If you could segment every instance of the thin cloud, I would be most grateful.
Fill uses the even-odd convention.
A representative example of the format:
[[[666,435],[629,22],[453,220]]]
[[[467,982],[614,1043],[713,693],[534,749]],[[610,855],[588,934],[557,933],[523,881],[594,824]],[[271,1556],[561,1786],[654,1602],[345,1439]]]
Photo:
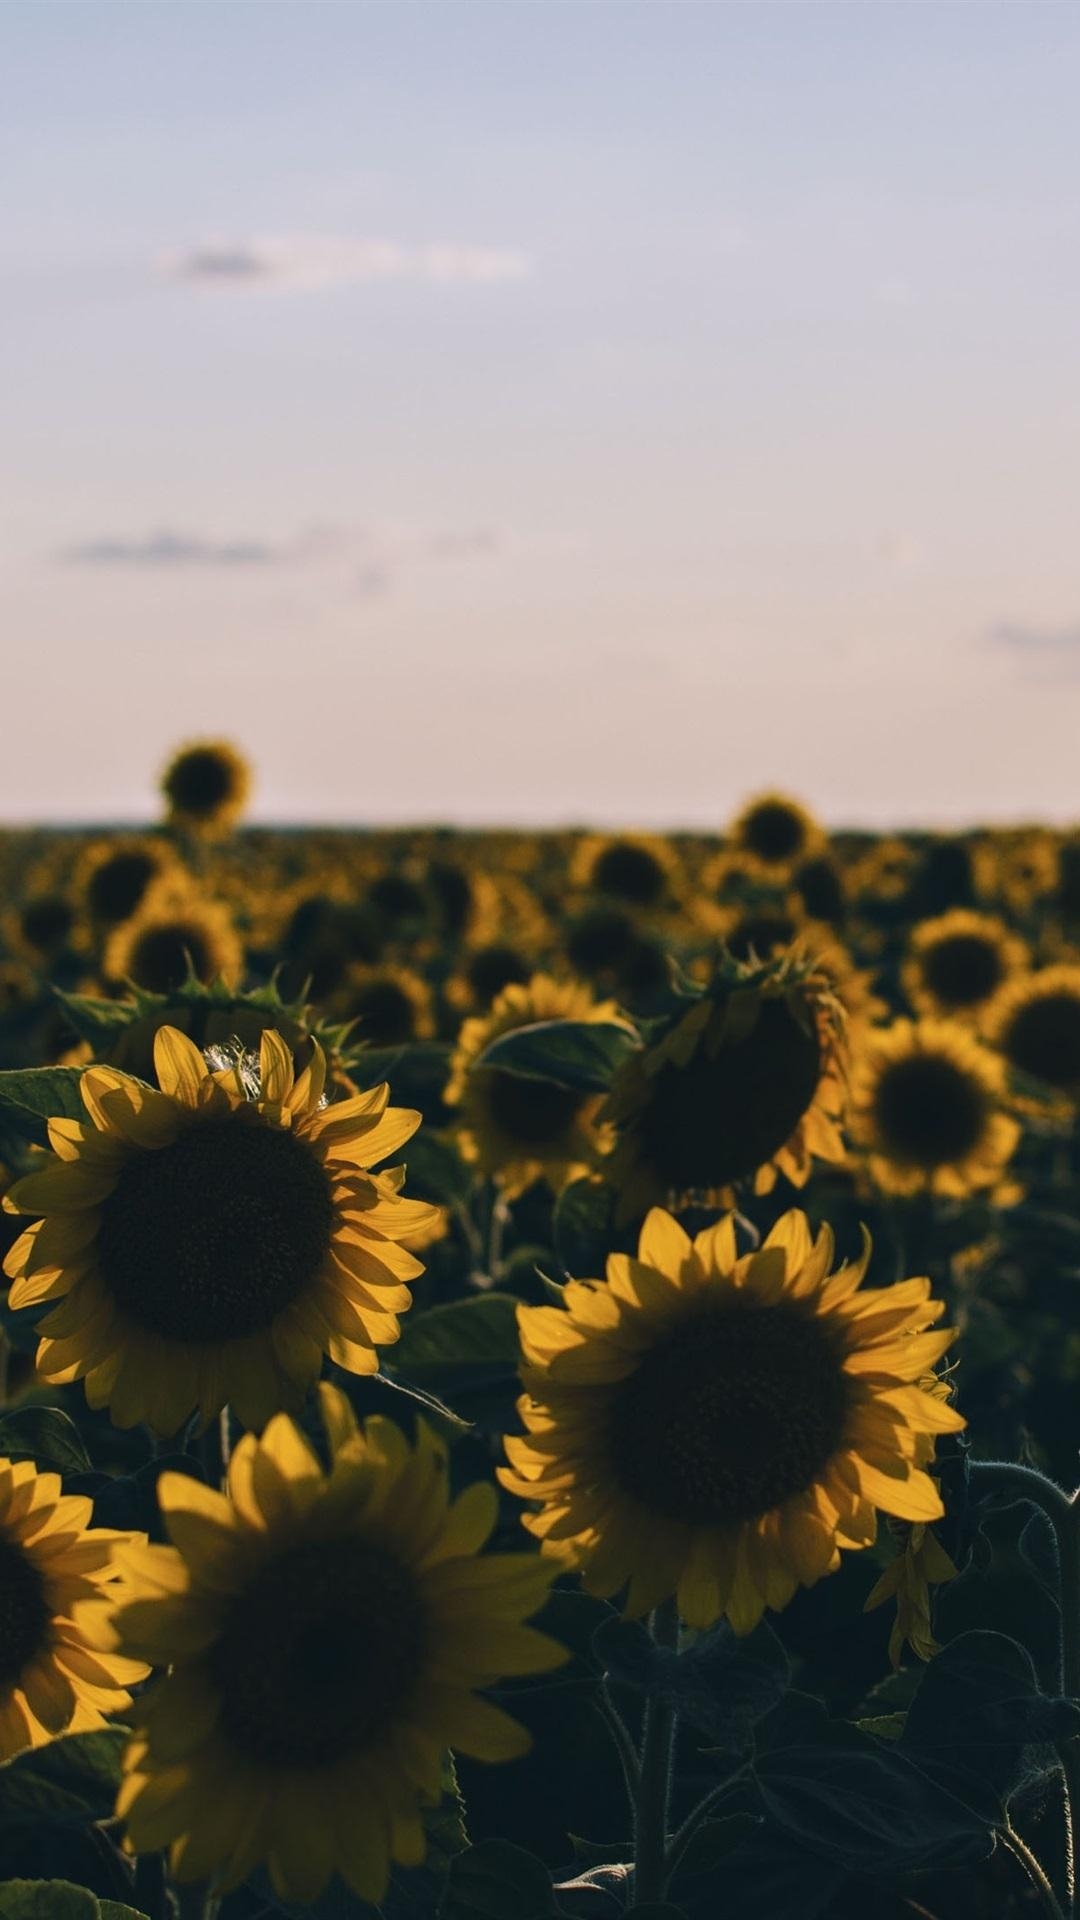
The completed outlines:
[[[319,290],[347,285],[393,281],[482,284],[524,280],[532,275],[535,265],[530,254],[517,248],[440,242],[411,246],[378,238],[352,238],[345,236],[269,236],[241,241],[211,242],[164,255],[157,264],[158,277],[176,283],[206,288],[264,291],[296,289]]]
[[[162,530],[134,538],[102,538],[76,544],[63,550],[58,557],[63,564],[86,566],[178,569],[205,568],[261,567],[278,563],[282,556],[281,550],[263,541],[241,539],[221,541]]]
[[[1080,657],[1080,623],[1062,627],[1042,627],[1019,622],[1002,622],[991,629],[988,638],[990,644],[1022,656],[1046,659]]]

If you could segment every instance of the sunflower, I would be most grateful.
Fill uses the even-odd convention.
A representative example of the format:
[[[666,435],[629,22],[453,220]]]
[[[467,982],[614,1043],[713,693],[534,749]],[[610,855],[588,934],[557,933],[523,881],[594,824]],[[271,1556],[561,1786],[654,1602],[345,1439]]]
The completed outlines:
[[[740,812],[730,830],[731,847],[766,875],[786,874],[823,848],[825,836],[820,826],[796,800],[779,793],[769,792],[752,799]]]
[[[0,1458],[0,1760],[66,1732],[84,1732],[103,1727],[106,1717],[130,1706],[126,1685],[147,1675],[142,1660],[95,1651],[74,1618],[79,1602],[103,1592],[113,1601],[123,1589],[119,1552],[134,1537],[105,1528],[91,1528],[93,1505],[87,1497],[63,1494],[58,1474],[38,1471],[31,1461]]]
[[[228,910],[221,902],[204,898],[188,888],[177,888],[168,880],[149,888],[137,913],[114,928],[105,946],[102,965],[105,978],[112,983],[126,982],[152,993],[167,994],[179,989],[190,976],[204,983],[215,981],[236,984],[243,970],[244,949]]]
[[[320,1048],[299,1080],[282,1036],[264,1031],[258,1058],[242,1054],[213,1073],[192,1041],[164,1026],[153,1047],[160,1092],[110,1067],[89,1067],[79,1083],[90,1124],[61,1118],[48,1124],[56,1160],[17,1181],[3,1201],[6,1211],[45,1215],[18,1238],[5,1262],[13,1308],[53,1303],[39,1327],[38,1371],[53,1383],[84,1379],[90,1406],[107,1406],[120,1427],[144,1421],[160,1433],[174,1433],[197,1408],[203,1427],[229,1402],[245,1425],[259,1427],[282,1405],[297,1406],[319,1373],[323,1353],[354,1374],[377,1370],[378,1347],[394,1341],[421,1264],[397,1242],[430,1222],[433,1207],[399,1197],[405,1170],[367,1171],[403,1145],[421,1124],[418,1112],[387,1107],[387,1085],[324,1108],[325,1059]]]
[[[678,887],[678,862],[670,845],[660,836],[636,834],[609,836],[591,834],[584,837],[575,848],[570,874],[571,886],[584,892],[605,897],[633,910],[659,909],[671,904]]]
[[[106,930],[130,918],[137,912],[149,888],[177,871],[176,855],[165,840],[147,835],[129,835],[94,841],[85,847],[77,863],[73,884],[93,924]]]
[[[391,1860],[415,1867],[425,1856],[421,1807],[439,1802],[446,1748],[489,1762],[516,1758],[531,1744],[525,1729],[476,1691],[505,1676],[548,1671],[566,1659],[564,1648],[523,1622],[545,1600],[553,1572],[534,1554],[479,1554],[497,1518],[496,1490],[481,1482],[449,1501],[444,1446],[421,1421],[413,1447],[387,1419],[370,1418],[361,1432],[343,1395],[326,1384],[319,1390],[330,1455],[327,1471],[288,1416],[278,1414],[259,1441],[247,1435],[233,1452],[226,1497],[177,1472],[164,1472],[157,1484],[171,1546],[141,1546],[125,1554],[138,1597],[116,1610],[84,1609],[99,1643],[169,1670],[140,1701],[117,1806],[134,1852],[167,1848],[179,1881],[210,1879],[219,1892],[237,1886],[263,1861],[279,1897],[305,1902],[314,1900],[335,1870],[362,1899],[377,1903],[385,1895]]]
[[[1056,1094],[1080,1103],[1080,965],[1066,963],[1050,966],[1006,986],[987,1012],[985,1023],[986,1037],[998,1048],[1010,1067],[1043,1083]]]
[[[486,1012],[501,992],[510,984],[526,984],[533,970],[523,951],[509,942],[496,941],[475,947],[466,957],[461,970],[446,982],[443,991],[445,1002],[459,1013]]]
[[[229,830],[244,809],[252,783],[249,764],[230,744],[218,741],[199,741],[183,747],[171,760],[162,778],[162,792],[168,804],[170,824],[202,836],[213,837]]]
[[[336,999],[353,1028],[356,1041],[376,1047],[396,1046],[430,1036],[434,1030],[431,991],[423,977],[413,969],[384,964],[353,967]]]
[[[867,1156],[871,1174],[881,1191],[903,1195],[926,1192],[957,1199],[985,1189],[997,1187],[1000,1199],[1019,1197],[1001,1186],[1007,1164],[1020,1138],[1019,1124],[1001,1109],[1005,1094],[1005,1074],[1000,1058],[978,1043],[966,1028],[955,1022],[898,1020],[889,1027],[865,1032],[853,1062],[851,1131],[854,1142]]]
[[[950,912],[918,924],[911,933],[901,975],[905,996],[918,1013],[976,1023],[988,1004],[1005,983],[1027,968],[1031,959],[1025,943],[998,918],[956,908]]]
[[[4,914],[2,930],[5,942],[14,955],[36,969],[47,969],[66,953],[86,946],[85,930],[72,900],[64,888],[54,887],[46,891],[29,892]]]
[[[607,1281],[568,1282],[561,1307],[518,1307],[525,1393],[518,1406],[527,1433],[504,1442],[510,1466],[498,1472],[504,1487],[540,1508],[522,1517],[547,1554],[564,1568],[580,1568],[587,1590],[608,1597],[628,1587],[626,1611],[636,1617],[675,1594],[685,1623],[702,1630],[726,1614],[738,1634],[752,1631],[766,1607],[783,1608],[797,1590],[838,1568],[841,1549],[866,1547],[876,1538],[876,1508],[909,1520],[933,1520],[944,1512],[937,1487],[925,1471],[924,1436],[962,1427],[960,1416],[917,1383],[953,1340],[952,1332],[926,1332],[945,1310],[923,1278],[860,1293],[871,1250],[867,1234],[860,1259],[832,1274],[833,1235],[827,1226],[813,1240],[805,1215],[791,1210],[777,1222],[759,1251],[739,1257],[730,1215],[691,1240],[670,1214],[654,1208],[644,1221],[637,1258],[615,1253],[607,1261]]]
[[[507,1198],[515,1198],[535,1181],[545,1177],[557,1192],[571,1180],[594,1169],[607,1138],[596,1124],[602,1097],[496,1069],[477,1067],[476,1061],[497,1038],[520,1028],[551,1020],[605,1022],[619,1019],[614,1002],[595,1002],[585,986],[560,982],[538,973],[525,985],[510,985],[495,1000],[488,1015],[464,1021],[452,1060],[445,1101],[458,1109],[458,1145],[463,1156],[487,1176],[498,1175]]]
[[[693,1196],[708,1202],[728,1198],[737,1183],[750,1179],[757,1194],[771,1191],[780,1172],[798,1187],[806,1184],[814,1156],[838,1163],[845,1156],[840,1124],[844,1103],[844,1011],[829,974],[797,950],[761,967],[723,961],[702,993],[669,1019],[665,1033],[619,1068],[600,1118],[614,1124],[618,1140],[602,1171],[620,1193],[620,1218],[638,1219],[650,1203]]]

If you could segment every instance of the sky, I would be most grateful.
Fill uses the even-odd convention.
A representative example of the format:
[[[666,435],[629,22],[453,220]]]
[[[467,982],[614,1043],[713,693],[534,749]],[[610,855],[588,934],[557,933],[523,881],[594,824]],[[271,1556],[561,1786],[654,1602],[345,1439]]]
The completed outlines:
[[[255,818],[282,821],[722,827],[747,794],[779,785],[837,826],[1080,819],[1080,11],[1065,0],[874,0],[139,0],[7,0],[0,10],[0,295],[6,376],[0,436],[0,647],[4,663],[0,822],[150,819],[170,749],[190,737],[231,737],[256,767]]]

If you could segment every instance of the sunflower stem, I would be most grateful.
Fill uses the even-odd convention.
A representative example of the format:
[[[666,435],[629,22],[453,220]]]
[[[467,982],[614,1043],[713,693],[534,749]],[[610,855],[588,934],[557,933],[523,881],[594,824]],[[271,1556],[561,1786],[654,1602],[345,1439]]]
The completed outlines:
[[[663,1901],[668,1878],[668,1826],[675,1716],[669,1704],[654,1697],[645,1704],[638,1790],[635,1805],[634,1901],[630,1911]],[[664,1602],[652,1615],[651,1626],[656,1645],[674,1650],[678,1644],[679,1618],[674,1599]]]
[[[1000,1831],[999,1836],[1003,1844],[1022,1866],[1031,1883],[1038,1890],[1043,1908],[1051,1920],[1066,1920],[1050,1881],[1036,1856],[1013,1828],[1006,1827]]]
[[[1070,1495],[1040,1471],[1017,1463],[976,1461],[969,1468],[974,1485],[1001,1494],[1003,1507],[1023,1502],[1040,1508],[1053,1527],[1058,1555],[1061,1624],[1060,1676],[1062,1693],[1070,1700],[1080,1700],[1080,1491]],[[1078,1844],[1080,1825],[1080,1735],[1059,1741],[1057,1748],[1064,1789],[1066,1898],[1061,1910],[1070,1920],[1080,1920],[1080,1889],[1078,1885]]]

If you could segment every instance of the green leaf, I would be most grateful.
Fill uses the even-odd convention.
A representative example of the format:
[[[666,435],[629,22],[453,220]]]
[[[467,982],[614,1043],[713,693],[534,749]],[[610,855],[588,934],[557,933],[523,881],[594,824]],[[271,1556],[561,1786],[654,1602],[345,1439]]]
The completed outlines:
[[[607,1092],[617,1070],[630,1055],[640,1049],[636,1032],[617,1023],[562,1021],[557,1020],[537,1023],[514,1030],[497,1038],[475,1064],[478,1068],[498,1069],[521,1077],[550,1082],[580,1092]]]
[[[64,1474],[92,1471],[92,1464],[77,1427],[70,1417],[60,1408],[32,1405],[17,1408],[0,1416],[0,1455],[29,1455],[39,1466]]]
[[[1042,1694],[1030,1654],[1005,1634],[987,1630],[971,1630],[950,1641],[929,1664],[908,1713],[901,1747],[935,1778],[964,1799],[1007,1798],[1024,1777],[1039,1771],[1024,1750],[1052,1746],[1080,1732],[1080,1703]]]
[[[87,1889],[63,1880],[11,1880],[0,1883],[0,1920],[148,1920],[142,1911],[112,1900],[98,1898]]]
[[[902,1736],[906,1725],[907,1712],[898,1712],[875,1717],[862,1718],[855,1722],[860,1730],[878,1739],[890,1742],[899,1740]]]
[[[582,1278],[604,1276],[608,1253],[618,1249],[618,1235],[614,1225],[615,1194],[605,1182],[586,1177],[570,1183],[558,1197],[554,1214],[554,1236],[559,1262],[567,1274]]]
[[[80,1085],[83,1069],[74,1067],[42,1067],[19,1070],[0,1071],[0,1115],[17,1131],[36,1144],[46,1145],[48,1140],[46,1121],[51,1118],[86,1119],[86,1112],[80,1093]]]
[[[408,1316],[393,1351],[393,1365],[410,1378],[429,1379],[471,1364],[502,1365],[516,1371],[519,1355],[516,1315],[517,1300],[511,1295],[493,1291],[436,1306]]]
[[[744,1812],[737,1812],[726,1816],[706,1820],[694,1833],[678,1865],[676,1877],[712,1872],[730,1853],[753,1833],[762,1823],[754,1816]]]
[[[128,1729],[110,1726],[99,1731],[65,1736],[26,1751],[0,1766],[0,1824],[38,1820],[79,1825],[103,1819],[112,1814],[121,1772],[121,1757],[128,1738]]]
[[[465,1198],[471,1189],[473,1175],[449,1140],[423,1127],[411,1140],[396,1160],[406,1165],[408,1176],[408,1192],[411,1197],[430,1200],[447,1206]]]
[[[534,1856],[510,1842],[490,1839],[457,1855],[451,1863],[446,1887],[438,1910],[439,1920],[546,1920],[557,1912],[547,1868]]]
[[[118,1034],[138,1019],[140,1011],[138,1004],[132,1000],[116,1000],[64,992],[54,988],[58,1000],[63,1007],[69,1023],[80,1039],[89,1043],[97,1056],[104,1055]]]
[[[671,1706],[683,1720],[708,1736],[723,1751],[736,1756],[750,1750],[754,1725],[775,1707],[790,1683],[790,1665],[783,1645],[764,1621],[748,1636],[738,1639],[724,1620],[681,1653],[657,1645],[642,1623],[613,1618],[604,1621],[594,1634],[594,1652],[611,1677]]]

